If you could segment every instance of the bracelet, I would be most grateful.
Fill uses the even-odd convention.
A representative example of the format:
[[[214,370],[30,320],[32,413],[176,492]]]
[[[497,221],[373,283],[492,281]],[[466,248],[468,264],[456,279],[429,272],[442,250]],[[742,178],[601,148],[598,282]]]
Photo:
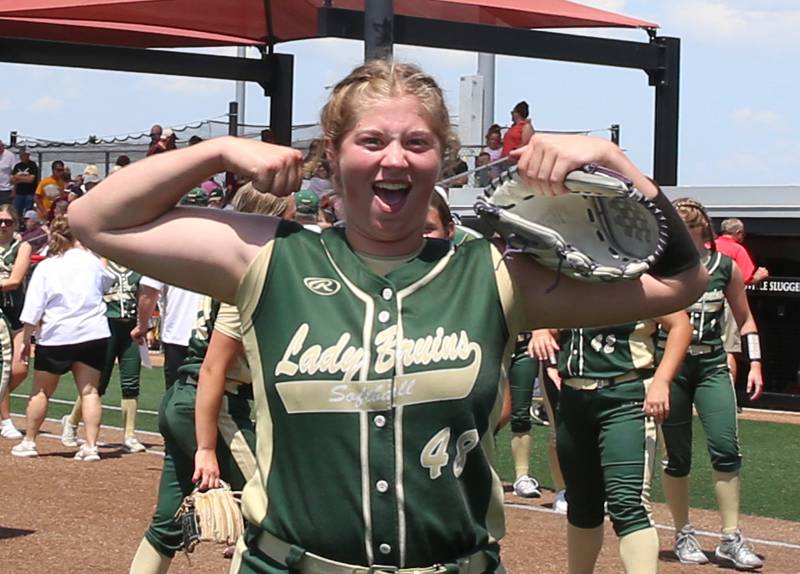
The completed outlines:
[[[757,332],[750,332],[742,336],[744,344],[743,347],[749,361],[761,361],[762,357],[759,336]]]

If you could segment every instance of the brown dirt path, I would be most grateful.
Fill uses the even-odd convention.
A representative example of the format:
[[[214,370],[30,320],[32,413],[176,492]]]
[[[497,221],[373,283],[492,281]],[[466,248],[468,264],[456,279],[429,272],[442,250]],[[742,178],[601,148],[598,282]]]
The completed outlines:
[[[121,434],[104,428],[100,437],[109,443],[101,447],[102,461],[98,463],[79,463],[71,459],[75,449],[66,448],[53,438],[40,438],[38,442],[41,455],[38,459],[17,459],[9,454],[15,441],[0,440],[0,472],[6,485],[0,511],[0,570],[17,574],[76,572],[111,573],[126,572],[153,510],[161,467],[161,458],[154,454],[125,455],[119,448]],[[546,493],[543,499],[528,502],[507,494],[507,534],[503,546],[503,555],[509,574],[544,573],[562,574],[566,571],[565,536],[565,517],[549,511],[552,494]],[[755,544],[757,551],[766,557],[765,573],[796,574],[800,569],[800,523],[745,516],[741,520],[744,532],[753,538],[794,544],[794,548]],[[220,547],[202,547],[189,560],[181,554],[175,558],[171,573],[214,573],[227,571],[228,562],[222,558]],[[671,559],[672,532],[664,529],[659,531],[662,550],[660,573],[690,572],[698,574],[718,571],[717,566],[683,567]],[[606,542],[596,572],[609,574],[623,571],[617,556],[617,542],[611,528],[607,525]],[[692,510],[692,521],[698,529],[715,531],[719,521],[714,511]],[[140,439],[156,452],[161,444],[160,437],[141,433]],[[667,525],[670,517],[663,505],[655,505],[656,523]],[[712,552],[717,539],[701,535],[700,542],[707,551]],[[55,433],[61,431],[59,425],[47,422],[44,430]]]

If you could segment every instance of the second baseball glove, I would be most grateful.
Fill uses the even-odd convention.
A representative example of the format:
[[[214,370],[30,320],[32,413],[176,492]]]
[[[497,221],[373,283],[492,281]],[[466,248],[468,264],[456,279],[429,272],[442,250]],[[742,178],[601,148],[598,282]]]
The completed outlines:
[[[564,183],[571,193],[554,197],[545,196],[525,184],[518,175],[516,165],[494,180],[486,192],[487,198],[479,198],[474,208],[477,214],[505,239],[510,250],[528,253],[544,266],[582,280],[619,280],[636,278],[646,272],[663,252],[667,237],[666,221],[658,208],[633,187],[631,182],[619,174],[594,165],[589,165],[580,170],[569,173]]]
[[[198,543],[206,541],[229,545],[235,544],[237,540],[243,531],[243,520],[239,504],[229,486],[223,482],[221,487],[202,491],[196,490],[190,495],[186,497],[176,515],[176,519],[180,521],[183,533],[183,544],[186,552],[192,552]]]

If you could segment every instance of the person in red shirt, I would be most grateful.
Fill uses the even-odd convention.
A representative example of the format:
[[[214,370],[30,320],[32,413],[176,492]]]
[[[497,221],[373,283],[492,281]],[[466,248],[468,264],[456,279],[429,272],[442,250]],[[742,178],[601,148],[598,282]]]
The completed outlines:
[[[511,113],[512,119],[512,126],[507,130],[503,139],[503,147],[501,157],[506,157],[512,151],[528,143],[534,133],[534,129],[531,121],[529,118],[529,107],[527,102],[521,100],[513,109]]]
[[[743,245],[745,234],[743,222],[737,218],[730,218],[722,221],[721,226],[721,234],[715,239],[716,249],[723,254],[731,257],[739,268],[746,285],[760,283],[768,277],[770,272],[765,268],[756,266],[750,254]],[[723,343],[727,356],[727,360],[732,379],[735,385],[738,369],[736,354],[741,353],[741,342],[735,322],[726,303],[723,321]]]
[[[767,269],[760,267],[756,267],[751,256],[747,250],[743,245],[745,234],[743,222],[737,218],[730,218],[724,220],[721,225],[721,234],[716,240],[717,250],[730,257],[737,263],[746,284],[758,284],[769,276]]]

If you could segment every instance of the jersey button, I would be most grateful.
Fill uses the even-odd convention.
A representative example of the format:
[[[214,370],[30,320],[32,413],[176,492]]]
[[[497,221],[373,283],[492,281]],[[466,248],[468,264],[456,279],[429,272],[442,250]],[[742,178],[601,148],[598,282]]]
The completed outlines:
[[[376,488],[379,493],[385,493],[389,490],[389,485],[387,481],[383,480],[379,480],[376,484]]]
[[[386,420],[384,416],[382,415],[378,415],[374,417],[374,422],[375,426],[379,428],[383,428],[386,424]]]
[[[573,350],[572,354],[575,355],[579,354],[578,353],[578,351],[577,350]]]
[[[391,299],[393,295],[393,291],[389,288],[384,288],[381,293],[382,298],[387,301]]]
[[[382,554],[386,555],[390,554],[392,549],[390,545],[385,543],[379,545],[379,550]]]
[[[384,323],[388,322],[391,317],[390,313],[388,311],[384,310],[378,314],[378,318],[379,322]]]

